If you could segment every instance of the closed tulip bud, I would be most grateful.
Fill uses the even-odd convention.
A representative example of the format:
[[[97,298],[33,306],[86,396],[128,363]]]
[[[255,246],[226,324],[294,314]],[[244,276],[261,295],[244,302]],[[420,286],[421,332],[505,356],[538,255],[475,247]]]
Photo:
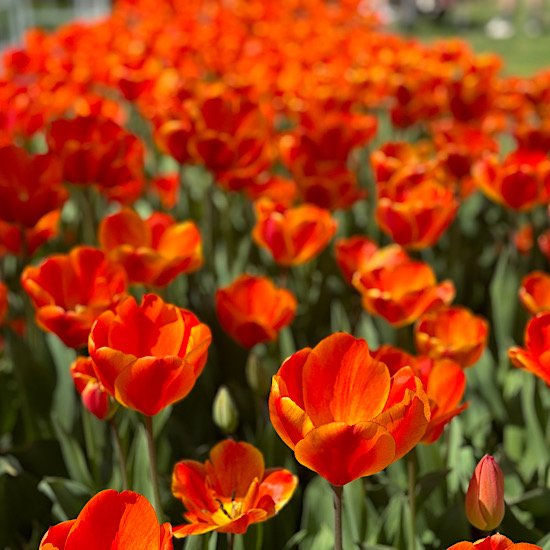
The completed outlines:
[[[261,360],[258,359],[254,354],[250,354],[246,366],[246,379],[249,385],[258,395],[265,396],[268,394],[271,386],[271,375],[266,367]]]
[[[500,468],[493,457],[489,455],[485,455],[478,464],[470,481],[465,500],[465,507],[467,518],[472,525],[481,530],[487,531],[492,530],[499,526],[503,518],[505,510],[504,499],[504,480],[502,472]]]
[[[233,433],[236,429],[238,425],[238,411],[234,401],[227,387],[221,385],[214,399],[212,412],[215,425],[222,431],[227,434]]]

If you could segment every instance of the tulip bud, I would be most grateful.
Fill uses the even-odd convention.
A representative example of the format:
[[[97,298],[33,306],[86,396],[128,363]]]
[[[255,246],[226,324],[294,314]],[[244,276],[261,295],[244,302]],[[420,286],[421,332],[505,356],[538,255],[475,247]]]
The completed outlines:
[[[213,406],[213,419],[216,426],[226,434],[230,434],[234,432],[238,425],[238,411],[234,401],[227,387],[221,385],[214,399]]]
[[[477,528],[484,531],[488,531],[494,529],[500,525],[504,515],[505,510],[504,501],[504,480],[502,472],[500,468],[493,457],[489,455],[485,455],[478,464],[470,481],[465,500],[465,508],[467,517],[470,523]]]
[[[266,396],[269,392],[271,385],[271,374],[262,361],[254,354],[250,354],[246,366],[246,378],[249,385],[259,396]]]

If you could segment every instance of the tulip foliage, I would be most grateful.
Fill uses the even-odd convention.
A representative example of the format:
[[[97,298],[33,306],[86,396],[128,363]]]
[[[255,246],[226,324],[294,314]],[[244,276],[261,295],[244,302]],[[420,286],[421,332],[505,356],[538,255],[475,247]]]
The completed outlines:
[[[21,47],[4,53],[0,81],[0,548],[83,549],[349,549],[550,548],[550,434],[550,69],[525,78],[504,76],[499,56],[476,53],[457,38],[429,44],[381,31],[372,3],[355,0],[228,0],[117,0],[108,18],[88,24],[72,23],[49,33],[33,29]]]

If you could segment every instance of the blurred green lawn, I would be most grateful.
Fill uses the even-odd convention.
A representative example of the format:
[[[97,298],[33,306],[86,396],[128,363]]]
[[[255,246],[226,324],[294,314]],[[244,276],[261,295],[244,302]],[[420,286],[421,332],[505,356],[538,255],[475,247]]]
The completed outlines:
[[[435,21],[425,17],[419,18],[412,32],[414,36],[426,41],[432,41],[439,38],[458,36],[469,42],[476,51],[481,52],[492,51],[502,55],[505,61],[504,72],[508,75],[530,75],[539,70],[546,67],[550,68],[550,0],[545,1],[546,6],[543,24],[544,31],[540,36],[534,37],[527,36],[523,28],[526,16],[525,2],[520,0],[515,19],[516,32],[512,38],[500,40],[490,39],[485,32],[485,25],[496,12],[496,1],[488,0],[457,0],[457,4],[450,13],[446,14],[441,20]]]

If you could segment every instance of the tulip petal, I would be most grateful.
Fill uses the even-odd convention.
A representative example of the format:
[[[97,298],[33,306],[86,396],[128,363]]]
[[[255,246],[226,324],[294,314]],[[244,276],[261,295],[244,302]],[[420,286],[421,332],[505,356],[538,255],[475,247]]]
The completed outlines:
[[[49,528],[42,539],[39,550],[64,550],[65,548],[67,538],[72,527],[76,520],[70,520],[58,524]]]
[[[382,470],[395,460],[395,443],[393,438],[383,427],[371,422],[365,422],[354,426],[350,426],[342,422],[334,422],[316,428],[308,433],[303,440],[296,445],[295,452],[296,459],[302,464],[316,472],[334,485],[344,485],[358,478],[374,474]]]

